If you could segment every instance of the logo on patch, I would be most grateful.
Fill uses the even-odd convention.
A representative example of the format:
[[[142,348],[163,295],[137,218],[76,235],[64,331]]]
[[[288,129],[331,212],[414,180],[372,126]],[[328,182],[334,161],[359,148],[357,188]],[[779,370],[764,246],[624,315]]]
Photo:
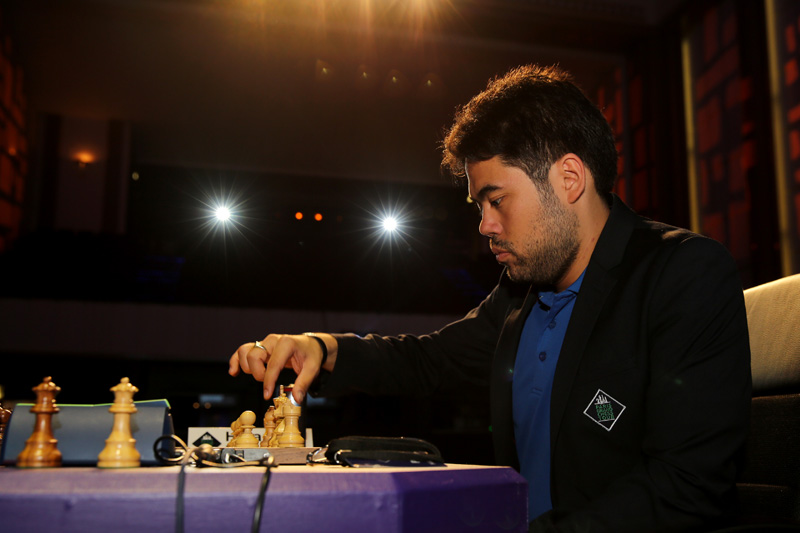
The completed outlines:
[[[600,389],[599,389],[583,413],[608,431],[610,431],[625,409],[625,406],[620,403]]]

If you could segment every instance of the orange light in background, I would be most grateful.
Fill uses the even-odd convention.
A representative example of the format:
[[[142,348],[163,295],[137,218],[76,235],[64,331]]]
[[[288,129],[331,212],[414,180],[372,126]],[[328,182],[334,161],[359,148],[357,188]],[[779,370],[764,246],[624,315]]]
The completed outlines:
[[[94,161],[95,160],[94,155],[89,152],[80,152],[75,155],[76,160],[86,164],[86,163],[90,163]]]
[[[317,213],[314,215],[314,219],[317,221],[321,221],[323,219],[323,215],[321,213]]]
[[[295,214],[295,218],[298,220],[302,220],[303,216],[303,213],[301,212],[296,212]]]
[[[95,158],[93,154],[89,152],[83,151],[75,154],[75,159],[77,163],[80,168],[84,168],[90,163],[94,162]]]

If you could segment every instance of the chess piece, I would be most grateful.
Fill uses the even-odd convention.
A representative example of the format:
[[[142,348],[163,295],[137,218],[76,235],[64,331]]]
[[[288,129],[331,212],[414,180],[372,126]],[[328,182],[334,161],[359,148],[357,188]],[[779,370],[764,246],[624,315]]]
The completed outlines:
[[[281,385],[279,391],[279,396],[273,399],[275,410],[276,424],[276,428],[268,444],[269,447],[280,447],[278,442],[285,429],[284,410],[284,406],[288,401],[283,385]]]
[[[135,446],[136,442],[132,436],[131,425],[131,415],[137,411],[132,398],[138,390],[125,376],[119,384],[110,389],[115,395],[115,399],[108,411],[114,414],[114,418],[112,430],[105,447],[98,456],[97,466],[101,468],[128,468],[140,466],[140,454]]]
[[[5,432],[5,428],[6,428],[9,420],[12,413],[11,410],[0,407],[0,449],[2,449],[2,443]]]
[[[232,422],[230,427],[231,429],[231,440],[227,443],[225,447],[235,447],[237,438],[240,431],[240,419],[238,418]]]
[[[247,410],[239,418],[241,432],[237,435],[235,447],[240,448],[254,448],[259,447],[259,440],[257,436],[253,434],[254,425],[256,418],[255,412]]]
[[[59,411],[54,398],[61,389],[53,382],[51,377],[45,377],[42,383],[32,389],[37,397],[35,405],[29,411],[36,414],[33,433],[26,442],[25,447],[17,457],[16,466],[24,468],[54,467],[61,466],[62,454],[57,448],[57,442],[52,431],[52,416]]]
[[[283,405],[284,428],[282,433],[278,440],[278,447],[303,447],[304,441],[299,429],[299,418],[301,414],[301,407],[287,401]]]
[[[276,428],[275,408],[274,406],[270,406],[265,414],[264,419],[264,425],[265,431],[261,441],[261,447],[268,447],[269,443],[273,436]]]

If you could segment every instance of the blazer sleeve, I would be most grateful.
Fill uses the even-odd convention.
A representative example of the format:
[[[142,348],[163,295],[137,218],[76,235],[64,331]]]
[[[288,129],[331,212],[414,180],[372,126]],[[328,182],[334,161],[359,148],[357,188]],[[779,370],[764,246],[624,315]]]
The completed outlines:
[[[621,472],[599,492],[590,496],[587,505],[577,510],[557,509],[532,523],[531,531],[690,531],[723,520],[732,500],[738,463],[748,429],[751,388],[749,339],[742,287],[735,263],[723,246],[709,239],[694,236],[675,246],[650,284],[652,295],[639,325],[639,332],[647,335],[647,368],[644,391],[645,412],[640,457],[627,472]]]
[[[339,345],[335,369],[324,382],[318,394],[328,396],[359,392],[380,395],[429,395],[435,392],[452,390],[467,383],[483,386],[487,386],[492,356],[513,294],[519,291],[504,277],[485,300],[463,318],[431,334],[418,336],[409,335],[389,336],[371,335],[361,337],[351,334],[335,335]]]

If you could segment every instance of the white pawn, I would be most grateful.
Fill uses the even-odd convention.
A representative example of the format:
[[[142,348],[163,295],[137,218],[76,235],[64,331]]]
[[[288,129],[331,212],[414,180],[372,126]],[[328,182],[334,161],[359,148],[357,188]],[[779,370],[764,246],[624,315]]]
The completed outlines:
[[[252,432],[255,427],[256,414],[252,411],[248,410],[243,413],[239,418],[241,431],[236,439],[236,448],[252,448],[259,447],[259,439]]]

